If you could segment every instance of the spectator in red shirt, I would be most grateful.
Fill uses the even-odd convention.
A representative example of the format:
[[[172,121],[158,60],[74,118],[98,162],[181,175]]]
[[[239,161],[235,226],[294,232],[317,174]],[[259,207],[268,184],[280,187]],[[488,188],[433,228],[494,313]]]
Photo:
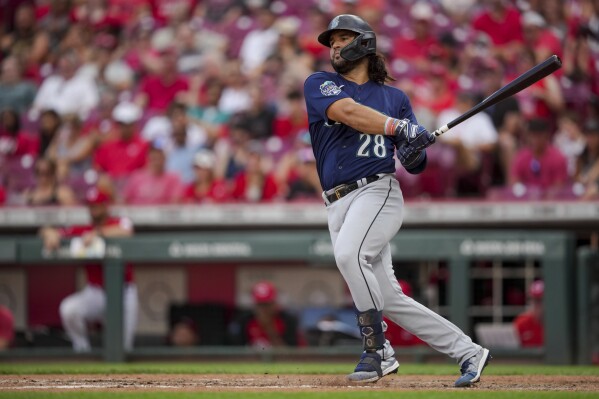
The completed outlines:
[[[536,59],[540,61],[546,59],[554,54],[561,58],[563,57],[562,46],[559,39],[552,30],[548,28],[545,19],[539,14],[533,11],[528,11],[522,15],[522,22],[525,44],[535,52]]]
[[[146,163],[148,144],[139,137],[137,124],[141,117],[141,109],[133,103],[124,102],[117,105],[112,112],[112,117],[117,124],[115,138],[106,140],[97,149],[95,153],[94,163],[99,171],[107,173],[114,179],[120,179],[125,177],[130,173],[138,169],[143,167]]]
[[[514,322],[515,327],[518,333],[520,340],[521,347],[536,347],[544,345],[543,304],[544,284],[542,280],[537,280],[532,283],[529,290],[529,294],[531,301],[531,308],[523,313],[517,316]]]
[[[262,154],[262,144],[258,142],[250,142],[248,146],[247,162],[244,170],[237,174],[234,180],[234,186],[232,192],[232,197],[237,200],[247,202],[268,202],[273,200],[277,197],[279,189],[273,173],[265,170],[265,163]]]
[[[0,111],[0,155],[7,157],[21,157],[25,155],[37,156],[39,141],[34,135],[27,133],[21,130],[20,115],[15,109],[8,108]]]
[[[510,182],[512,187],[516,184],[521,185],[523,190],[531,189],[540,190],[542,195],[550,196],[564,186],[568,179],[567,161],[560,151],[551,143],[551,132],[547,122],[540,119],[534,119],[529,122],[527,131],[525,135],[528,145],[517,152],[511,171]]]
[[[165,155],[162,149],[155,147],[151,147],[148,153],[148,163],[146,168],[134,172],[128,180],[124,188],[123,199],[126,204],[144,205],[171,204],[181,201],[184,187],[179,177],[176,173],[166,171],[165,164]]]
[[[432,19],[434,16],[434,10],[428,2],[421,1],[414,3],[410,11],[411,21],[413,21],[412,29],[409,35],[405,34],[401,35],[395,40],[393,58],[407,61],[419,70],[424,71],[430,62],[430,55],[432,50],[440,47],[440,43],[433,34],[432,29]]]
[[[108,195],[92,187],[86,194],[86,200],[91,221],[90,225],[72,226],[64,228],[44,227],[39,230],[45,249],[49,251],[57,250],[61,244],[61,240],[66,238],[71,239],[70,245],[72,256],[78,256],[79,250],[91,257],[93,253],[99,257],[103,257],[104,238],[128,237],[133,234],[133,224],[128,218],[111,216],[109,212],[110,199]],[[59,310],[62,322],[76,352],[87,352],[91,350],[87,329],[87,323],[103,321],[106,303],[102,265],[98,263],[87,263],[86,267],[87,283],[82,290],[68,296],[61,302]],[[125,269],[125,283],[123,296],[124,326],[124,348],[128,351],[132,350],[135,328],[137,321],[138,302],[136,285],[133,280],[133,269],[131,264],[126,264]]]
[[[297,346],[303,343],[299,334],[297,319],[286,311],[282,310],[277,301],[277,291],[274,285],[268,281],[261,281],[254,285],[252,289],[252,296],[254,304],[254,308],[250,311],[242,315],[235,321],[231,325],[232,338],[235,344],[240,345],[248,345],[259,348],[277,347],[286,346]]]
[[[214,172],[214,168],[216,163],[214,155],[212,151],[203,149],[197,152],[194,158],[194,164],[195,180],[186,187],[184,194],[184,201],[190,203],[218,203],[226,201],[229,197],[227,184],[225,180],[216,178]]]
[[[165,113],[171,103],[176,100],[184,101],[181,97],[189,91],[189,83],[187,78],[178,72],[177,67],[178,54],[174,47],[170,47],[159,51],[159,61],[156,73],[151,74],[142,79],[140,83],[140,93],[135,101],[150,113],[155,114],[161,114]]]
[[[486,9],[474,18],[472,25],[475,30],[485,32],[491,39],[499,56],[503,59],[510,61],[514,60],[514,50],[521,46],[523,39],[521,20],[520,12],[514,7],[509,5],[508,0],[490,0],[486,2]]]

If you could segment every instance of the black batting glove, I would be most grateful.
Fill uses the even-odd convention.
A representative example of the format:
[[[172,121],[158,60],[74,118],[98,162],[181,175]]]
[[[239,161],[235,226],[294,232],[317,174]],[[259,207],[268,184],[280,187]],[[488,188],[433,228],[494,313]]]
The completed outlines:
[[[435,136],[427,131],[423,126],[413,123],[407,119],[403,119],[398,121],[395,133],[400,139],[400,143],[397,150],[397,155],[399,160],[406,169],[410,169],[416,166],[421,162],[425,155],[424,150],[435,142]]]

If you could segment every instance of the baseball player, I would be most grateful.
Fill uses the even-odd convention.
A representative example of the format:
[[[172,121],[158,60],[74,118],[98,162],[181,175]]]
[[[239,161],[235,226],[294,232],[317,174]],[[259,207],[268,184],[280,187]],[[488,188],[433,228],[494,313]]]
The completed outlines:
[[[74,351],[80,353],[90,352],[91,348],[87,331],[87,323],[92,322],[102,321],[104,316],[106,304],[106,296],[103,288],[104,284],[103,273],[101,264],[97,262],[86,264],[87,283],[83,289],[64,298],[61,302],[59,311],[63,326],[72,343]],[[85,245],[92,245],[95,237],[127,237],[133,235],[133,225],[129,218],[110,216],[108,208],[110,197],[106,194],[92,187],[86,194],[86,202],[88,206],[91,221],[91,225],[71,226],[64,228],[45,227],[40,230],[40,235],[47,250],[54,250],[59,247],[61,238],[81,237]],[[138,302],[137,289],[133,279],[133,269],[131,264],[127,264],[125,268],[123,302],[124,347],[126,351],[132,350],[138,309]]]
[[[427,163],[426,148],[434,142],[434,136],[417,123],[408,98],[403,92],[384,83],[391,80],[382,57],[376,53],[376,36],[371,27],[360,17],[345,14],[335,17],[317,41],[330,48],[331,63],[336,72],[317,72],[307,78],[304,85],[311,138],[328,215],[328,222],[336,263],[348,286],[355,304],[364,351],[354,371],[347,378],[354,382],[374,382],[388,374],[397,372],[399,364],[394,357],[394,351],[385,336],[386,325],[383,321],[383,313],[392,321],[424,341],[433,348],[448,355],[461,365],[461,377],[454,383],[458,388],[477,383],[490,358],[489,351],[476,344],[456,326],[403,293],[394,275],[389,242],[399,230],[403,217],[403,198],[395,173],[394,151],[406,171],[416,174],[423,171]]]

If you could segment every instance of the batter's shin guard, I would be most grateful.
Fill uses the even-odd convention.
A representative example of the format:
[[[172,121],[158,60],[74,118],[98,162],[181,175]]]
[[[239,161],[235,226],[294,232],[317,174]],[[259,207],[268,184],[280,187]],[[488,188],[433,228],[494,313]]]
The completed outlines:
[[[366,352],[374,352],[378,350],[383,349],[386,341],[384,333],[383,316],[383,312],[371,309],[364,312],[359,312],[357,315],[357,319],[361,334],[363,338],[363,347]]]

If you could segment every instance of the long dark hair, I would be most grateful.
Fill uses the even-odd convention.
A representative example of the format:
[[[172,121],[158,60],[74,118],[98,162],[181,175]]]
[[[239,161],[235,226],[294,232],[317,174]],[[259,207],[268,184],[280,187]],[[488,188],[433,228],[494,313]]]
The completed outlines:
[[[370,80],[380,84],[384,84],[388,82],[396,81],[389,73],[386,66],[385,57],[379,53],[368,55],[368,76]]]

